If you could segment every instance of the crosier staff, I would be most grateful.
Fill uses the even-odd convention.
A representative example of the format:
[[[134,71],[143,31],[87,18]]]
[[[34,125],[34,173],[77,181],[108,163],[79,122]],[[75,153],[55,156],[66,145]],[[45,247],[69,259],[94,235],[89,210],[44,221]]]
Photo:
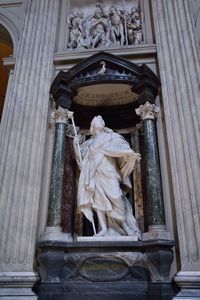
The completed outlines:
[[[75,124],[73,114],[75,113],[71,111],[68,111],[68,118],[71,119],[74,132],[74,137],[76,137],[77,141],[77,146],[78,152],[80,163],[81,165],[82,163],[82,158],[81,154],[80,147],[78,139],[78,135]],[[96,230],[94,222],[94,219],[92,215],[91,221],[93,229],[94,235],[96,235]]]
[[[81,155],[80,146],[78,141],[78,135],[75,124],[73,114],[75,113],[71,111],[68,111],[68,118],[71,119],[74,132],[74,137],[76,137],[77,139],[77,145],[78,153],[80,161],[81,165],[82,163],[82,159]]]

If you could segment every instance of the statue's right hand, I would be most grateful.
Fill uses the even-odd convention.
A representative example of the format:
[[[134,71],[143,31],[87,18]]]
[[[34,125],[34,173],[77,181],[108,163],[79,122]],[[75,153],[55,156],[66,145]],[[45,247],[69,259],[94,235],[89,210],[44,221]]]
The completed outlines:
[[[136,160],[140,161],[141,159],[141,154],[139,153],[134,153],[134,156]]]
[[[73,143],[75,144],[79,144],[79,137],[80,136],[76,135],[74,137]]]

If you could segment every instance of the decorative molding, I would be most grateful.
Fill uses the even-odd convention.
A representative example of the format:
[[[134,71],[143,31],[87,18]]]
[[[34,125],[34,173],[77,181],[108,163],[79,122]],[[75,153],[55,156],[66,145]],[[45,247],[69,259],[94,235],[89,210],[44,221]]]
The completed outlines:
[[[134,61],[136,59],[140,59],[141,57],[141,63],[144,62],[144,58],[146,60],[147,59],[142,56],[148,56],[147,62],[150,64],[151,63],[155,63],[156,54],[157,54],[156,46],[155,44],[149,45],[144,44],[146,45],[141,45],[133,47],[130,46],[121,48],[114,47],[116,48],[105,49],[104,47],[103,51],[116,55],[118,55],[123,58],[128,58],[130,59],[134,57]],[[68,52],[67,51],[54,53],[54,63],[56,67],[56,70],[67,70],[74,66],[75,64],[83,59],[87,58],[92,55],[93,55],[98,52],[99,52],[99,49],[89,49],[85,50],[80,50]],[[6,68],[10,70],[14,68],[16,62],[16,58],[14,57],[8,57],[3,59],[3,63]],[[137,62],[140,63],[140,61]],[[73,60],[73,65],[72,63]]]
[[[156,56],[157,51],[156,49],[156,45],[154,44],[148,45],[144,44],[146,45],[139,45],[134,47],[130,46],[125,46],[122,48],[117,47],[107,48],[102,48],[101,51],[104,51],[111,54],[118,55],[121,57],[132,58],[130,57],[136,56],[140,57],[146,55]],[[69,52],[69,51],[58,52],[54,54],[54,61],[55,65],[57,65],[73,61],[79,61],[82,59],[86,58],[99,52],[99,49],[78,49]]]

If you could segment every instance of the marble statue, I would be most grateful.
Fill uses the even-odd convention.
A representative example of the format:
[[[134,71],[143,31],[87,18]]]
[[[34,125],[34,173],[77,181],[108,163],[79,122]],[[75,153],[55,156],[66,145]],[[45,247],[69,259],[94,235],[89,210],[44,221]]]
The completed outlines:
[[[99,225],[98,232],[95,236],[105,237],[112,236],[131,236],[137,239],[141,239],[140,231],[133,215],[131,206],[125,194],[131,187],[130,181],[128,177],[133,170],[136,161],[140,159],[140,154],[133,151],[123,137],[112,130],[106,127],[104,121],[101,116],[97,116],[92,119],[90,130],[92,137],[79,146],[78,139],[74,137],[74,148],[77,161],[80,170],[80,174],[78,186],[77,203],[78,208],[93,225],[93,212],[95,211],[97,215]]]
[[[100,65],[102,66],[101,69],[96,73],[99,75],[104,75],[106,71],[106,62],[104,61],[100,61]]]
[[[142,43],[143,37],[142,30],[138,30],[134,32],[134,45],[138,45]]]
[[[112,40],[112,41],[114,44],[118,44],[121,46],[123,46],[125,42],[125,29],[124,25],[125,21],[125,15],[123,11],[119,9],[120,8],[115,5],[112,5],[110,9],[110,14],[111,28],[110,33]]]
[[[93,18],[91,20],[91,32],[92,48],[96,48],[95,47],[104,45],[106,46],[109,44],[108,33],[109,26],[107,18],[106,18],[103,16],[101,8],[98,7],[95,11],[94,14]]]
[[[141,20],[141,16],[137,8],[136,7],[132,7],[131,9],[131,13],[129,15],[128,13],[127,22],[127,29],[128,41],[130,45],[137,45],[141,43],[142,41],[142,32],[141,27],[142,29]]]
[[[74,14],[75,15],[70,15],[67,19],[68,26],[69,30],[69,41],[67,47],[70,48],[78,48],[80,47],[80,43],[82,40],[83,34],[82,21],[83,23],[82,17],[83,19],[82,15]]]

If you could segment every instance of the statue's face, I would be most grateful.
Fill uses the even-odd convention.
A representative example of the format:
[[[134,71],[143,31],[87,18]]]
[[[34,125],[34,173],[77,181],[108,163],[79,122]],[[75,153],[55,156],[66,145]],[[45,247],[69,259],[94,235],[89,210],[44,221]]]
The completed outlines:
[[[136,12],[136,8],[134,7],[131,9],[132,13],[135,13]]]
[[[113,15],[116,11],[117,10],[113,7],[111,7],[110,10]]]
[[[99,115],[98,117],[94,117],[91,123],[90,130],[91,134],[94,135],[99,132],[103,131],[103,130],[105,126],[105,124],[103,120]]]
[[[96,18],[100,19],[101,17],[101,10],[100,9],[96,9],[94,15]]]

